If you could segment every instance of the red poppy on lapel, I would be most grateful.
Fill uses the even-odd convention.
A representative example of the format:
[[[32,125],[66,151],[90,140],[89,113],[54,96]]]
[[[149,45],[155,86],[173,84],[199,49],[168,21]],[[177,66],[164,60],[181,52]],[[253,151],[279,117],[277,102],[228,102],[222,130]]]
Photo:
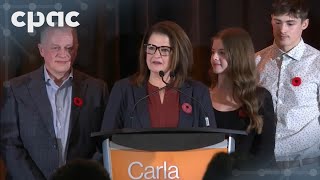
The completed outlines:
[[[245,110],[242,109],[244,108],[241,108],[238,113],[238,115],[240,118],[244,118],[248,117],[248,116]]]
[[[192,113],[192,106],[188,103],[183,103],[182,105],[182,109],[185,113],[190,114]]]
[[[81,107],[83,104],[83,100],[82,99],[78,97],[74,97],[73,100],[74,105],[78,107]]]
[[[293,80],[291,82],[293,86],[300,86],[302,81],[301,82],[301,78],[299,77],[295,77],[291,79]]]

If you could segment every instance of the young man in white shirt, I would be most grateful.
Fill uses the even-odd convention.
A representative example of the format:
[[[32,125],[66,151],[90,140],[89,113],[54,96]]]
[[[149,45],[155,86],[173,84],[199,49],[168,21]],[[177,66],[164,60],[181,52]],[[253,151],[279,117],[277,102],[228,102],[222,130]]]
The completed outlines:
[[[274,39],[274,43],[270,46],[256,53],[256,59],[258,70],[260,74],[260,84],[271,92],[273,99],[274,106],[277,117],[277,122],[275,152],[278,167],[285,171],[287,178],[306,177],[311,178],[316,176],[320,176],[320,127],[319,123],[320,113],[319,107],[320,89],[320,52],[304,42],[301,36],[303,31],[307,28],[309,23],[308,14],[309,9],[305,0],[274,0],[272,6],[271,21]]]

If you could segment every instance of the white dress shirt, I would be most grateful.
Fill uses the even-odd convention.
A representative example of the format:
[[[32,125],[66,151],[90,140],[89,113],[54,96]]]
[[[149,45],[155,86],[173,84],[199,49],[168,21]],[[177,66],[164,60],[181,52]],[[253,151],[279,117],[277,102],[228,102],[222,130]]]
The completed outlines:
[[[307,158],[311,158],[320,156],[320,127],[319,122],[320,112],[319,108],[320,86],[320,51],[308,45],[301,39],[298,45],[286,53],[282,51],[274,44],[256,53],[256,61],[258,70],[260,74],[260,85],[269,90],[272,95],[275,112],[277,116],[277,120],[275,152],[276,160],[281,161],[297,160]],[[298,80],[294,82],[291,81]]]
[[[44,73],[46,84],[46,88],[51,106],[53,114],[53,123],[59,150],[59,165],[61,166],[66,163],[66,156],[67,148],[66,143],[68,138],[70,119],[71,110],[72,104],[71,106],[72,100],[71,102],[72,94],[72,86],[73,72],[71,72],[66,80],[64,80],[61,86],[56,85],[56,83],[50,77],[45,67],[44,69]]]

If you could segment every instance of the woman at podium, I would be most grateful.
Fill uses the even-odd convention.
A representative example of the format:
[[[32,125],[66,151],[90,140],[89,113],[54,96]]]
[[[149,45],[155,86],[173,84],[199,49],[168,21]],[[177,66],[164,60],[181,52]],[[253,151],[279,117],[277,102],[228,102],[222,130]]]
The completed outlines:
[[[118,81],[114,85],[110,95],[108,104],[106,108],[102,126],[102,130],[106,130],[128,128],[140,129],[141,128],[177,128],[200,127],[216,127],[214,113],[211,107],[211,102],[208,88],[204,84],[190,79],[189,75],[193,62],[193,52],[191,43],[187,35],[181,27],[175,23],[170,21],[162,21],[152,26],[146,33],[141,44],[139,55],[139,69],[134,75]]]
[[[249,136],[235,136],[235,153],[231,156],[235,159],[234,168],[244,168],[248,165],[255,168],[270,168],[274,163],[275,125],[276,121],[271,94],[265,88],[257,86],[257,75],[254,57],[254,47],[250,36],[245,30],[238,28],[228,28],[217,33],[212,39],[211,57],[210,61],[212,66],[210,71],[212,76],[212,81],[210,89],[210,93],[213,107],[218,128],[241,130],[246,130]],[[257,170],[252,172],[256,174]]]

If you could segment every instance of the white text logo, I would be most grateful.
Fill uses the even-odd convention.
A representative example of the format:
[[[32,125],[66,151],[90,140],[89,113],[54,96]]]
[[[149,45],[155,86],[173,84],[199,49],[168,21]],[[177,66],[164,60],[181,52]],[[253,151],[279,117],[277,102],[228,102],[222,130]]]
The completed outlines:
[[[80,14],[76,11],[72,11],[68,13],[64,16],[64,12],[60,12],[54,11],[49,12],[45,18],[44,14],[40,12],[36,12],[36,14],[34,15],[34,12],[27,12],[27,23],[20,19],[25,16],[26,13],[21,11],[16,11],[11,17],[11,21],[14,26],[19,27],[23,27],[27,24],[27,30],[30,34],[34,32],[34,27],[40,27],[44,24],[45,20],[47,24],[52,27],[56,25],[54,24],[53,20],[53,17],[57,17],[57,23],[58,27],[63,27],[65,22],[69,27],[76,27],[80,25],[77,21],[72,21],[72,17],[76,17]],[[34,16],[37,16],[38,16],[39,20],[38,22],[34,22]]]

